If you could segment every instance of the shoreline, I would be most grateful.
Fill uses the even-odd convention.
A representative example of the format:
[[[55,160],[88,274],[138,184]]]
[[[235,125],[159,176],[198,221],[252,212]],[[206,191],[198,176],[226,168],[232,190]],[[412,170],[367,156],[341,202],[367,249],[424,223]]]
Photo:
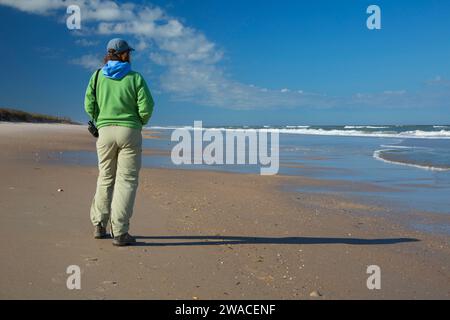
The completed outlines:
[[[92,227],[88,218],[88,210],[95,187],[97,167],[46,163],[46,152],[66,150],[95,150],[95,141],[82,126],[72,131],[67,129],[17,132],[8,130],[0,124],[0,140],[4,151],[0,159],[3,191],[0,200],[2,215],[1,231],[7,238],[16,239],[14,243],[1,245],[2,260],[1,298],[73,298],[96,299],[106,298],[167,299],[176,298],[193,299],[309,299],[311,291],[319,291],[325,299],[433,298],[448,299],[450,249],[444,245],[446,237],[406,229],[377,214],[382,209],[322,193],[293,192],[285,189],[290,183],[310,185],[315,179],[289,176],[262,177],[258,175],[181,169],[142,168],[131,231],[138,236],[138,245],[130,248],[113,248],[109,241],[96,241],[91,238]],[[87,280],[81,293],[66,290],[64,269],[69,263],[81,265]],[[365,286],[365,266],[378,263],[383,271],[383,290],[370,291]],[[43,153],[36,158],[35,152]],[[60,187],[64,192],[55,192]]]

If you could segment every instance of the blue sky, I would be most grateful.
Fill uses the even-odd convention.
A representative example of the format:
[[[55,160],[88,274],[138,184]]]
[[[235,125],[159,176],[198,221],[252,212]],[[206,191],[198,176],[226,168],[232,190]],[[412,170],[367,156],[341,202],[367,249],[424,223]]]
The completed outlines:
[[[107,41],[114,37],[124,37],[137,49],[133,57],[133,68],[146,78],[156,103],[152,125],[189,125],[195,120],[203,120],[206,125],[231,124],[285,124],[289,125],[312,124],[450,124],[450,1],[378,1],[348,0],[284,1],[226,0],[131,1],[35,0],[0,0],[0,27],[3,75],[0,79],[0,106],[70,117],[85,123],[88,119],[83,109],[84,92],[90,75],[99,66]],[[78,31],[68,30],[65,23],[67,4],[80,5],[82,29]],[[381,7],[382,30],[368,30],[366,26],[366,9],[372,3]]]

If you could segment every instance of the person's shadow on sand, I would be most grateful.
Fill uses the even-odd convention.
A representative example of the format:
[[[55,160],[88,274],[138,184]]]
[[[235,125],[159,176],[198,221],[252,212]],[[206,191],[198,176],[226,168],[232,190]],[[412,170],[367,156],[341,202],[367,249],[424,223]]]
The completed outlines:
[[[363,245],[389,245],[401,243],[421,241],[419,239],[411,238],[394,238],[372,239],[348,238],[324,237],[255,237],[233,236],[134,236],[137,240],[136,246],[191,246],[214,245],[227,245],[250,244],[291,244],[295,245],[334,244]],[[139,240],[169,240],[168,242],[142,242]],[[192,241],[179,241],[173,242],[171,240],[194,240]]]

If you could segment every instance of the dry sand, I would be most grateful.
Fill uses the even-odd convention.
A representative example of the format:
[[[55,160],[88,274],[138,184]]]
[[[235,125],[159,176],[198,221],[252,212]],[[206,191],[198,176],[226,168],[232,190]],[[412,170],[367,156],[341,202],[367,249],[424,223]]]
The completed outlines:
[[[297,193],[282,191],[282,186],[289,184],[314,185],[314,181],[297,177],[265,176],[197,171],[144,168],[142,173],[130,232],[139,238],[137,246],[122,248],[113,247],[110,240],[93,240],[89,217],[89,208],[95,189],[98,168],[45,162],[49,151],[95,150],[95,139],[90,136],[85,126],[0,123],[0,235],[0,298],[7,299],[215,299],[342,299],[430,298],[449,299],[450,287],[448,237],[407,230],[379,214],[380,209],[329,195]],[[68,290],[66,286],[66,267],[77,264],[82,270],[81,290]],[[381,290],[367,290],[367,265],[378,265],[381,269]],[[309,297],[312,291],[319,291],[321,297]]]

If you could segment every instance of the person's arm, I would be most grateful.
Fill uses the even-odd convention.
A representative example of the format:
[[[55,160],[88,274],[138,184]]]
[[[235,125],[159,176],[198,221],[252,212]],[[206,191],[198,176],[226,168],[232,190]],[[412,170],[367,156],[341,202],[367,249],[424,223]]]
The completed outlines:
[[[154,105],[154,101],[151,94],[149,89],[143,77],[140,74],[138,78],[137,89],[137,98],[138,112],[141,120],[141,124],[145,126],[148,122],[152,114]]]
[[[95,72],[91,77],[89,83],[87,87],[85,96],[84,107],[86,112],[90,117],[92,119],[95,121],[97,120],[98,114],[99,109],[94,95],[94,86]]]

